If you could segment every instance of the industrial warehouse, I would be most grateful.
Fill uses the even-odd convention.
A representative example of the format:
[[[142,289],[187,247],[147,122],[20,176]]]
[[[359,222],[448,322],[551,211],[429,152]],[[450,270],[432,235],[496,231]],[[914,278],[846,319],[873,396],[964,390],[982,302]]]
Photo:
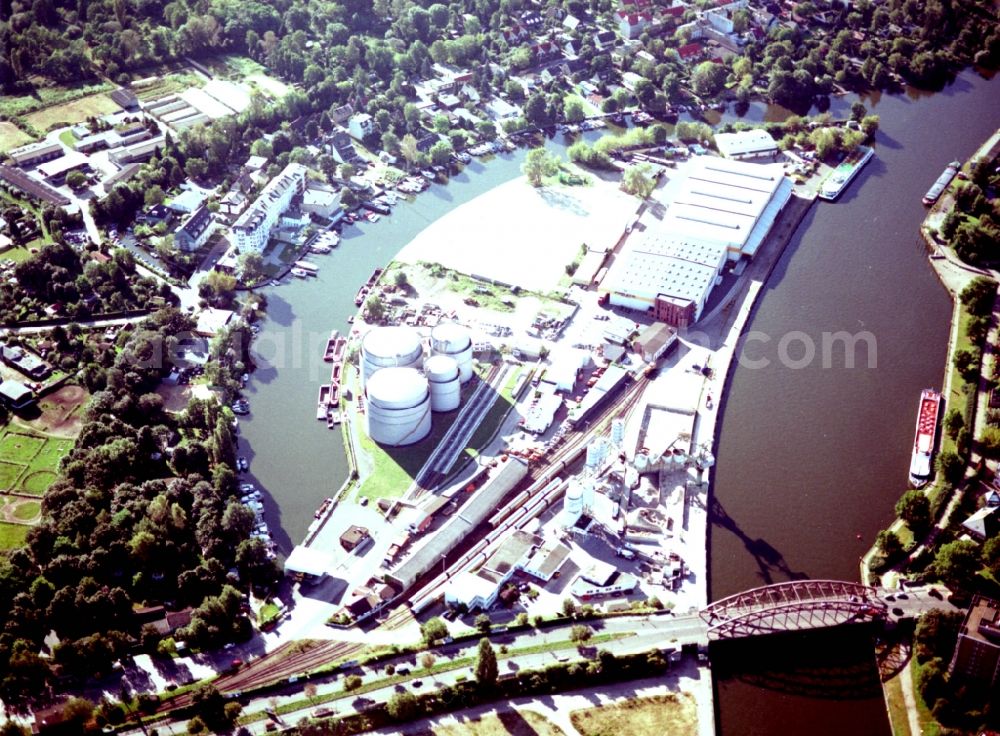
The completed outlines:
[[[611,305],[652,313],[654,319],[679,328],[687,327],[698,320],[713,288],[720,282],[724,266],[729,262],[740,268],[740,262],[752,259],[791,195],[792,187],[779,164],[756,164],[710,157],[694,157],[680,174],[654,195],[666,209],[662,217],[655,216],[656,207],[652,207],[642,216],[613,263],[599,289],[608,294]]]
[[[328,625],[348,627],[372,618],[441,615],[470,625],[466,613],[503,608],[533,616],[557,612],[567,599],[609,613],[655,601],[684,610],[704,604],[707,560],[700,530],[707,524],[707,475],[714,462],[710,447],[719,379],[710,367],[715,351],[686,341],[678,331],[700,319],[714,287],[733,295],[792,192],[780,166],[698,157],[687,162],[628,217],[624,233],[592,232],[584,248],[612,261],[556,296],[515,283],[499,283],[485,265],[473,275],[430,262],[401,259],[374,272],[355,303],[379,302],[379,310],[361,309],[346,338],[331,336],[324,359],[335,361],[330,385],[321,387],[318,419],[338,415],[356,474],[336,498],[329,498],[285,568],[302,580],[301,595],[330,604]],[[344,544],[359,527],[367,530],[367,544]]]

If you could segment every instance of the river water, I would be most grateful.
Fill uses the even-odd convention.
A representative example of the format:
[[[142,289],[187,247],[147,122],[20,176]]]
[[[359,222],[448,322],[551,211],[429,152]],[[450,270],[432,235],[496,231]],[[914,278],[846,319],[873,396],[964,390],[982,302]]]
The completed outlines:
[[[748,327],[755,338],[746,342],[744,364],[735,370],[721,423],[714,488],[715,511],[710,533],[710,600],[761,585],[796,578],[859,580],[859,558],[890,519],[895,501],[905,489],[916,408],[921,388],[942,386],[951,302],[931,270],[917,231],[925,213],[921,197],[950,159],[966,159],[1000,124],[997,85],[967,71],[939,95],[887,96],[865,101],[881,118],[875,156],[836,203],[818,202],[803,221],[766,287]],[[867,634],[858,631],[722,651],[717,672],[719,731],[727,736],[750,734],[889,734],[881,690],[868,686],[845,691],[836,686],[837,678],[868,662],[871,679],[873,656]],[[841,331],[856,337],[853,368],[848,367],[843,343],[836,343],[823,361],[823,336]],[[817,355],[806,361],[810,344]]]
[[[916,235],[924,211],[919,199],[950,159],[967,157],[1000,123],[995,85],[967,71],[945,92],[929,96],[883,96],[865,101],[882,120],[876,155],[836,204],[820,203],[806,216],[769,283],[749,326],[760,338],[748,344],[746,358],[769,361],[767,368],[737,368],[724,410],[715,480],[716,507],[710,541],[712,600],[768,582],[797,576],[858,580],[858,559],[890,517],[895,500],[904,489],[916,402],[921,388],[941,385],[950,303],[934,277]],[[268,317],[253,349],[259,365],[247,390],[253,413],[241,419],[241,453],[251,459],[251,475],[263,492],[268,522],[283,554],[302,539],[315,509],[341,485],[348,471],[340,435],[315,420],[316,391],[330,368],[320,357],[330,329],[347,330],[355,293],[374,268],[384,266],[418,232],[451,209],[520,174],[521,150],[486,163],[474,162],[447,186],[438,185],[376,223],[344,228],[341,246],[330,255],[310,257],[321,266],[319,277],[267,289]],[[804,646],[780,646],[777,641],[717,652],[717,716],[723,734],[889,733],[879,690],[871,685],[871,649],[864,633],[807,638]],[[845,368],[843,345],[834,346],[829,367],[821,361],[823,334],[842,331],[859,337],[854,369]],[[861,682],[858,688],[837,688],[816,674],[832,672]],[[800,369],[780,364],[799,363],[811,343],[818,358]],[[746,119],[771,118],[774,111],[753,105]],[[869,368],[865,340],[874,340],[874,367]],[[566,142],[558,134],[548,147],[562,154]],[[843,114],[851,99],[838,99],[831,110]]]

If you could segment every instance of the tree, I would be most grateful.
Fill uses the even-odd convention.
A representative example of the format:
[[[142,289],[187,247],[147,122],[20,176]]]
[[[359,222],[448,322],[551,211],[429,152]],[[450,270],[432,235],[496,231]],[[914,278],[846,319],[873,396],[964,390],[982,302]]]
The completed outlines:
[[[74,191],[78,191],[86,187],[88,182],[86,177],[81,171],[71,171],[66,176],[66,184]]]
[[[446,638],[449,634],[446,623],[440,617],[435,617],[430,619],[421,625],[421,631],[424,641],[428,645],[433,645],[442,639]]]
[[[914,648],[918,663],[922,663],[934,658],[940,658],[945,661],[950,661],[955,644],[957,634],[963,619],[962,612],[947,612],[940,609],[933,609],[923,614],[918,620],[914,632]]]
[[[406,271],[402,269],[396,271],[393,277],[393,281],[396,287],[400,289],[406,289],[409,284],[408,277]]]
[[[994,577],[1000,580],[1000,536],[996,536],[989,539],[984,543],[982,553],[982,559],[983,563]]]
[[[488,638],[482,638],[479,643],[475,668],[475,678],[478,685],[483,689],[487,689],[491,688],[496,684],[498,677],[498,666],[495,652]]]
[[[476,617],[474,623],[476,627],[481,633],[486,634],[492,629],[492,622],[490,618],[487,614],[483,613]]]
[[[647,164],[638,164],[627,167],[623,175],[621,187],[625,192],[637,196],[640,200],[644,200],[649,197],[656,185],[656,179],[650,175],[651,167]]]
[[[894,531],[888,530],[881,530],[877,536],[876,540],[876,544],[881,553],[889,560],[893,559],[903,551],[903,546],[898,536]]]
[[[921,490],[908,490],[898,501],[895,508],[897,515],[904,520],[914,535],[922,535],[929,530],[931,520],[929,499]]]
[[[162,204],[165,198],[165,194],[161,186],[157,185],[154,185],[146,189],[144,196],[144,204],[147,209],[156,205]]]
[[[592,638],[592,631],[589,626],[581,625],[574,625],[571,629],[570,636],[570,640],[578,645],[584,643]]]
[[[727,71],[726,66],[710,61],[704,61],[697,65],[691,73],[692,87],[697,94],[705,96],[712,96],[720,90],[726,79]]]
[[[387,712],[391,718],[398,722],[408,722],[414,720],[418,713],[419,709],[419,704],[417,698],[412,692],[404,691],[394,693],[387,703],[386,708]]]
[[[65,704],[62,710],[62,714],[64,718],[68,723],[76,725],[81,734],[84,730],[83,726],[93,718],[94,704],[90,701],[84,698],[76,697],[71,697]]]
[[[264,263],[262,255],[259,252],[250,250],[241,255],[239,259],[239,269],[241,281],[246,284],[252,284],[260,280],[264,275]]]
[[[448,163],[454,152],[453,146],[449,140],[442,139],[435,142],[431,147],[429,151],[430,160],[435,165],[443,165]]]
[[[436,657],[431,652],[423,654],[420,661],[421,665],[424,669],[429,670],[433,667],[436,661]]]
[[[567,95],[564,100],[564,119],[568,122],[578,122],[584,119],[586,115],[583,99],[576,95]]]
[[[965,426],[964,418],[961,411],[955,408],[951,408],[948,412],[945,419],[945,425],[947,433],[952,439],[956,439],[958,432]]]
[[[962,302],[972,314],[982,316],[988,315],[992,312],[994,301],[997,295],[997,282],[987,277],[977,277],[964,288],[960,296]]]
[[[968,539],[953,541],[943,545],[939,549],[930,567],[931,572],[951,590],[965,590],[974,583],[974,577],[980,566],[979,556],[976,543]]]
[[[566,617],[571,617],[575,616],[577,609],[576,603],[570,598],[568,597],[563,599],[562,604],[562,614]]]
[[[357,675],[350,675],[344,678],[343,690],[346,692],[350,692],[359,689],[363,683],[362,678]]]
[[[543,148],[539,147],[529,151],[521,168],[531,185],[538,188],[542,185],[544,177],[556,175],[558,168],[558,159]]]
[[[385,308],[382,300],[379,296],[372,294],[365,301],[364,310],[364,314],[366,321],[373,322],[379,322],[385,317]]]
[[[938,471],[942,473],[949,482],[953,484],[961,480],[965,467],[961,458],[953,450],[942,450],[939,454],[936,462]]]
[[[964,380],[971,382],[975,380],[979,374],[981,357],[978,350],[962,349],[955,352],[954,365]]]

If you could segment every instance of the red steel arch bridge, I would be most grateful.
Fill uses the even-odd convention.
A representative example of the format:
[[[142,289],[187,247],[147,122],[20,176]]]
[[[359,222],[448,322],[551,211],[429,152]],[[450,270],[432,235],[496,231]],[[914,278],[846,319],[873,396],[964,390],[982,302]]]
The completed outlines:
[[[785,632],[799,631],[870,621],[886,616],[887,608],[880,589],[851,582],[825,580],[798,580],[760,587],[718,600],[700,611],[699,616],[707,628],[708,638],[712,640],[730,639]]]

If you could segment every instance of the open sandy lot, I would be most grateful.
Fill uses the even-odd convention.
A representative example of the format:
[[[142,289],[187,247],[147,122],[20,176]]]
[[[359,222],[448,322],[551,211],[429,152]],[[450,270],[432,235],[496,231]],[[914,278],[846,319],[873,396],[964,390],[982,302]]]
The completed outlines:
[[[106,94],[96,94],[65,103],[44,108],[24,116],[25,120],[40,131],[47,131],[60,125],[72,125],[83,121],[92,116],[98,116],[118,111],[120,108]]]
[[[496,280],[543,292],[551,291],[565,275],[565,266],[577,258],[582,244],[611,247],[616,243],[639,204],[637,200],[619,191],[615,185],[598,180],[593,186],[532,188],[522,177],[498,187],[457,208],[422,231],[397,256],[398,261],[413,263],[420,261],[436,262],[466,274],[488,274]]]
[[[12,123],[5,121],[0,121],[0,154],[32,141],[31,137],[26,134],[18,128]]]

